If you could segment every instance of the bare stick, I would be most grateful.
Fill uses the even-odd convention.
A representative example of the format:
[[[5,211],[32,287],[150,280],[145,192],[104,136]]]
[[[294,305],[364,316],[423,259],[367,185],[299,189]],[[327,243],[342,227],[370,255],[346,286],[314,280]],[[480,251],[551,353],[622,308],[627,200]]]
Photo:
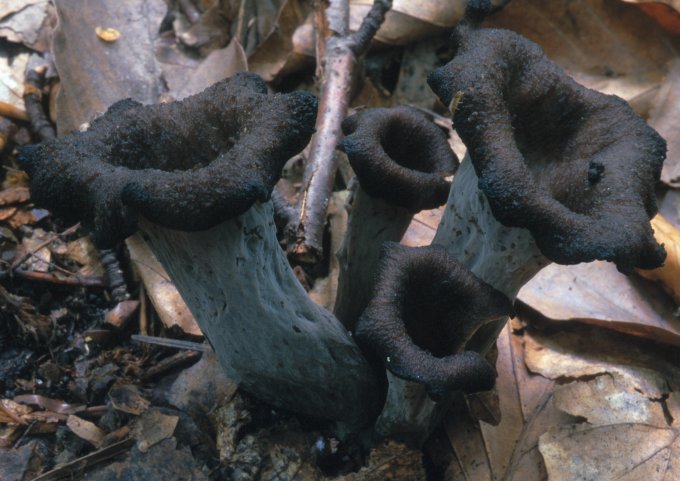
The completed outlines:
[[[41,141],[56,138],[56,130],[48,118],[43,105],[43,89],[45,82],[46,67],[42,65],[34,68],[27,68],[24,87],[24,92],[23,96],[27,114],[33,131]]]
[[[386,12],[392,7],[392,0],[376,0],[357,32],[349,34],[349,9],[347,0],[332,0],[327,10],[328,24],[331,34],[326,40],[323,59],[322,88],[315,134],[312,138],[309,157],[305,172],[303,187],[298,203],[299,221],[296,231],[296,240],[292,249],[293,254],[300,262],[314,262],[322,258],[322,242],[328,204],[337,168],[337,156],[335,150],[341,135],[341,123],[347,113],[353,80],[358,59],[366,51],[371,40],[384,20]]]
[[[6,102],[0,101],[0,116],[16,120],[23,121],[28,121],[28,116],[24,110],[11,104]]]

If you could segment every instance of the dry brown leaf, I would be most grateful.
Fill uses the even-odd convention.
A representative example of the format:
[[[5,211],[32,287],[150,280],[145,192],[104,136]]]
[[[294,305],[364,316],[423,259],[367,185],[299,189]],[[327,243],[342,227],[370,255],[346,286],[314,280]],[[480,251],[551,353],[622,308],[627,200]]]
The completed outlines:
[[[528,283],[519,292],[518,299],[552,320],[564,320],[577,321],[604,327],[644,337],[665,343],[680,346],[680,319],[675,315],[676,307],[667,295],[654,285],[633,276],[625,276],[617,271],[613,264],[600,261],[569,266],[552,264],[544,268]]]
[[[376,36],[376,40],[389,44],[406,45],[424,37],[431,36],[444,32],[452,27],[462,18],[467,2],[466,0],[455,0],[443,2],[438,0],[394,0],[392,9],[388,13],[384,22]],[[359,26],[373,4],[373,0],[350,0],[350,28],[355,31]]]
[[[501,422],[496,426],[472,420],[461,408],[451,411],[446,421],[446,429],[457,460],[448,470],[447,481],[481,481],[501,479],[508,481],[536,481],[545,479],[545,470],[538,448],[538,439],[550,426],[571,421],[571,417],[555,409],[553,398],[554,381],[529,373],[524,362],[524,349],[521,335],[514,334],[509,324],[498,339],[498,357],[496,366],[498,374],[497,384],[501,413]]]
[[[196,65],[189,63],[181,65],[162,64],[164,75],[169,87],[169,93],[174,99],[179,100],[202,91],[218,81],[236,74],[236,73],[248,71],[248,61],[242,47],[237,40],[232,40],[226,47],[212,51],[201,62]]]
[[[673,187],[680,187],[680,131],[678,127],[680,123],[680,59],[674,59],[668,63],[668,73],[654,100],[648,123],[653,127],[663,136],[667,143],[668,152],[661,174],[661,181]]]
[[[30,198],[30,192],[28,188],[21,186],[12,187],[5,189],[0,192],[0,206],[7,206],[15,204],[27,202]]]
[[[105,323],[115,328],[120,329],[124,328],[130,320],[132,315],[136,312],[140,305],[140,301],[134,300],[127,300],[118,303],[111,309],[106,312],[104,319]]]
[[[640,9],[646,14],[657,21],[660,25],[670,33],[676,35],[680,35],[680,2],[677,0],[622,0],[626,2],[637,4]]]
[[[88,442],[97,448],[101,447],[103,439],[105,435],[104,431],[91,422],[83,419],[74,415],[70,415],[67,419],[66,424],[69,429],[78,437]]]
[[[0,221],[5,221],[9,219],[16,213],[18,209],[15,207],[8,207],[10,208],[6,208],[0,209]]]
[[[62,249],[58,252],[55,249],[55,253],[61,257],[69,259],[78,263],[81,267],[77,272],[81,276],[103,277],[105,274],[104,268],[101,263],[99,255],[89,236],[84,236],[64,244]]]
[[[513,0],[502,11],[488,19],[485,25],[506,28],[518,32],[541,45],[549,57],[560,65],[579,82],[589,87],[610,94],[615,94],[629,101],[654,91],[661,82],[666,72],[666,63],[680,54],[680,38],[671,36],[660,28],[654,20],[640,13],[638,6],[611,0],[553,0],[549,2],[541,0]],[[639,105],[639,110],[646,110],[645,105]]]
[[[377,41],[395,45],[407,45],[417,40],[446,32],[462,18],[468,0],[451,0],[447,1],[435,0],[394,0],[392,9],[387,13],[385,21],[375,37]],[[350,0],[350,30],[356,30],[372,5],[374,0]],[[504,5],[508,0],[492,0],[493,5]]]
[[[32,236],[22,238],[21,248],[17,253],[18,257],[28,255],[22,266],[23,269],[37,272],[49,272],[52,256],[52,252],[46,244],[52,234],[47,232],[42,229],[35,229]]]
[[[6,39],[11,42],[23,44],[31,49],[43,52],[49,51],[51,37],[54,27],[55,19],[54,8],[50,0],[3,0],[0,4],[0,38]]]
[[[131,260],[139,272],[146,290],[163,324],[169,328],[176,325],[185,332],[192,335],[201,336],[202,332],[198,326],[195,319],[184,302],[176,288],[169,278],[167,273],[153,254],[143,239],[138,233],[126,239],[126,244],[129,250]]]
[[[179,421],[179,416],[165,415],[156,409],[150,409],[143,414],[137,421],[133,430],[133,434],[137,442],[138,449],[142,452],[145,452],[152,447],[162,441],[172,436]]]
[[[21,481],[27,479],[32,479],[40,472],[41,458],[36,449],[37,441],[33,440],[20,447],[11,449],[0,449],[0,479],[3,481]]]
[[[281,73],[290,60],[290,56],[294,54],[295,46],[293,38],[296,31],[304,22],[310,12],[311,3],[298,0],[286,0],[277,16],[274,28],[264,40],[249,57],[248,61],[251,70],[261,76],[268,82]]]
[[[22,226],[27,225],[31,225],[35,224],[50,214],[47,211],[42,209],[35,209],[25,210],[21,209],[16,211],[14,215],[7,219],[7,223],[11,228],[15,230]]]
[[[640,269],[635,271],[641,276],[647,279],[660,282],[664,289],[675,298],[676,303],[680,303],[680,230],[674,226],[665,219],[661,215],[657,215],[651,222],[656,240],[664,245],[667,253],[667,257],[662,267],[651,270],[644,270]]]
[[[580,421],[553,426],[541,436],[539,446],[551,481],[582,479],[594,481],[608,479],[667,481],[678,479],[680,466],[668,462],[679,453],[678,419],[666,414],[677,410],[676,394],[672,392],[680,387],[679,373],[674,363],[660,355],[655,347],[636,345],[631,339],[621,335],[607,335],[605,331],[590,326],[550,335],[525,334],[527,364],[531,370],[552,379],[578,379],[556,390],[554,395],[555,406]]]
[[[137,386],[126,384],[117,384],[110,389],[108,395],[112,407],[117,410],[132,415],[139,415],[146,411],[149,408],[150,402],[141,395]]]
[[[425,481],[426,477],[422,462],[422,454],[420,450],[408,448],[404,444],[394,441],[388,441],[371,450],[366,466],[362,467],[359,471],[337,478],[336,481]]]
[[[429,245],[434,237],[443,212],[443,207],[432,210],[425,210],[418,213],[413,217],[412,221],[402,239],[401,243],[410,246],[418,246]]]
[[[635,423],[592,427],[589,423],[553,428],[541,437],[540,448],[545,460],[550,481],[592,480],[649,481],[670,481],[680,479],[680,463],[674,462],[680,454],[680,438],[674,429],[662,429]]]
[[[92,120],[93,112],[103,113],[112,103],[125,98],[131,98],[146,104],[157,102],[161,90],[160,69],[154,54],[154,41],[158,36],[159,26],[168,8],[163,0],[130,0],[123,2],[112,2],[105,0],[55,0],[59,23],[53,39],[53,50],[55,63],[61,79],[61,86],[57,101],[57,125],[60,135],[78,129],[81,124]],[[103,42],[93,33],[97,25],[116,25],[121,31],[121,37],[114,43]]]
[[[555,392],[555,405],[561,410],[577,417],[584,418],[590,425],[603,425],[623,423],[638,423],[667,429],[668,425],[662,404],[659,400],[652,400],[626,382],[621,375],[615,373],[599,376],[587,382],[576,381],[561,387]]]
[[[550,335],[533,332],[524,335],[525,345],[525,361],[530,371],[554,380],[590,377],[606,374],[619,375],[627,384],[652,399],[662,399],[672,391],[680,391],[680,373],[675,362],[660,355],[658,345],[641,343],[633,337],[609,331],[592,326],[578,326]]]

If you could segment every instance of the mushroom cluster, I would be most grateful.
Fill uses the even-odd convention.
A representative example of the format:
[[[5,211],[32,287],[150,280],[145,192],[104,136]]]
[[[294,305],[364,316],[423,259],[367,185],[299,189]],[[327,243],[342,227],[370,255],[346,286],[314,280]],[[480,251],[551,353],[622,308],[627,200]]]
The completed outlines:
[[[352,197],[347,229],[342,245],[337,255],[340,262],[337,297],[334,312],[341,322],[351,331],[372,296],[374,278],[377,268],[380,250],[384,242],[401,240],[415,214],[425,209],[432,209],[445,204],[452,183],[448,179],[458,166],[458,160],[449,146],[446,134],[415,109],[407,107],[365,109],[345,119],[342,126],[345,137],[341,145],[356,175],[357,182]]]
[[[265,83],[255,75],[239,74],[183,101],[147,107],[126,99],[115,104],[88,130],[22,149],[20,162],[31,178],[33,200],[63,217],[82,221],[99,245],[111,245],[139,229],[168,272],[230,376],[249,391],[276,406],[343,423],[355,430],[373,427],[377,432],[422,441],[436,420],[438,410],[457,391],[471,392],[491,388],[496,373],[483,356],[512,310],[512,302],[521,286],[550,261],[568,264],[599,259],[614,262],[622,272],[661,265],[665,250],[655,242],[648,220],[656,213],[654,190],[665,154],[665,142],[620,99],[582,88],[547,58],[538,46],[514,33],[462,24],[454,32],[456,58],[430,75],[429,85],[452,111],[454,125],[469,151],[450,184],[458,163],[444,133],[420,114],[406,107],[364,110],[345,120],[343,147],[358,178],[342,253],[336,316],[313,303],[296,278],[277,240],[270,195],[285,161],[303,149],[314,130],[317,100],[305,92],[269,95]],[[411,249],[398,244],[414,213],[447,203],[432,246]],[[489,2],[471,2],[469,19],[478,18],[475,5]]]

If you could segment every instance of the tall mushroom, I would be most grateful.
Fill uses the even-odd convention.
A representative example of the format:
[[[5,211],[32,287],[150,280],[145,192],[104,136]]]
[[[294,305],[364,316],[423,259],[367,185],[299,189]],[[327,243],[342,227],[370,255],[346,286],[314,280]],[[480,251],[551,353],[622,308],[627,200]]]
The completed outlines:
[[[620,98],[602,94],[579,85],[546,57],[539,46],[513,32],[460,24],[452,36],[458,52],[452,61],[431,73],[427,82],[452,112],[454,126],[470,152],[456,174],[443,217],[433,243],[445,246],[450,253],[484,280],[514,299],[521,286],[551,261],[566,264],[603,260],[614,262],[622,273],[630,273],[634,267],[653,268],[663,264],[665,251],[655,240],[648,220],[657,212],[654,191],[665,155],[665,141]],[[477,348],[484,349],[495,339],[500,323],[475,342]]]
[[[30,176],[34,201],[64,217],[77,218],[93,231],[95,242],[105,246],[132,233],[139,225],[214,348],[227,373],[249,391],[276,406],[361,427],[374,418],[379,408],[380,397],[373,371],[346,330],[331,314],[312,303],[292,272],[276,238],[270,194],[285,161],[304,147],[313,133],[317,103],[312,95],[301,92],[285,95],[266,95],[266,84],[253,74],[242,74],[216,84],[197,95],[180,102],[144,107],[130,100],[117,102],[87,130],[22,150],[20,162]]]
[[[357,323],[355,338],[370,360],[388,369],[388,388],[385,406],[376,424],[376,430],[380,433],[399,437],[417,444],[421,443],[433,428],[440,412],[435,402],[445,400],[455,391],[474,392],[491,389],[495,381],[495,370],[479,353],[464,350],[467,341],[481,325],[508,316],[512,310],[510,301],[500,292],[482,281],[456,261],[440,246],[412,248],[387,241],[383,246],[373,298]]]
[[[381,247],[384,241],[400,241],[414,214],[424,209],[432,209],[445,204],[452,183],[446,177],[452,175],[457,166],[457,158],[450,148],[445,133],[416,110],[408,107],[364,109],[345,119],[342,125],[345,136],[342,145],[358,180],[351,204],[347,231],[338,255],[340,267],[335,314],[348,329],[352,330],[359,316],[370,300]]]

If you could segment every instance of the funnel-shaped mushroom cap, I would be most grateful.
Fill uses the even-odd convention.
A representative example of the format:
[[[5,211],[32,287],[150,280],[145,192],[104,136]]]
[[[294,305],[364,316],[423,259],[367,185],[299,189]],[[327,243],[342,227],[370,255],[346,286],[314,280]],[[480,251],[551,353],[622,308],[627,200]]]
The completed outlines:
[[[456,57],[449,63],[431,73],[427,81],[436,94],[451,108],[455,128],[468,148],[482,190],[486,195],[494,215],[503,225],[529,228],[541,252],[551,260],[565,265],[599,259],[615,262],[621,272],[629,272],[634,267],[653,268],[662,264],[666,252],[654,240],[649,220],[656,212],[654,187],[659,177],[666,149],[664,140],[620,98],[602,94],[579,85],[546,57],[539,46],[517,34],[505,30],[481,29],[460,25],[453,35],[458,48]]]
[[[31,178],[32,197],[36,203],[69,220],[78,220],[93,231],[93,238],[98,245],[110,245],[135,231],[138,213],[163,226],[181,230],[202,230],[243,213],[256,201],[267,200],[285,162],[305,146],[314,130],[317,102],[313,95],[301,92],[285,95],[268,95],[265,83],[254,74],[240,74],[235,77],[218,82],[201,93],[178,102],[147,106],[128,99],[116,103],[86,131],[22,149],[19,161]]]
[[[373,299],[358,321],[355,336],[359,345],[371,357],[380,361],[397,377],[424,384],[429,395],[436,400],[454,390],[472,392],[490,389],[495,381],[495,371],[482,356],[474,352],[458,352],[480,325],[509,315],[512,310],[510,301],[501,293],[479,279],[449,256],[443,248],[434,246],[412,248],[386,241],[383,248]]]
[[[345,119],[342,124],[344,134],[343,147],[363,189],[370,195],[415,212],[425,209],[432,209],[444,204],[447,200],[451,183],[444,178],[453,174],[459,163],[448,143],[446,134],[415,109],[407,107],[364,109]]]

